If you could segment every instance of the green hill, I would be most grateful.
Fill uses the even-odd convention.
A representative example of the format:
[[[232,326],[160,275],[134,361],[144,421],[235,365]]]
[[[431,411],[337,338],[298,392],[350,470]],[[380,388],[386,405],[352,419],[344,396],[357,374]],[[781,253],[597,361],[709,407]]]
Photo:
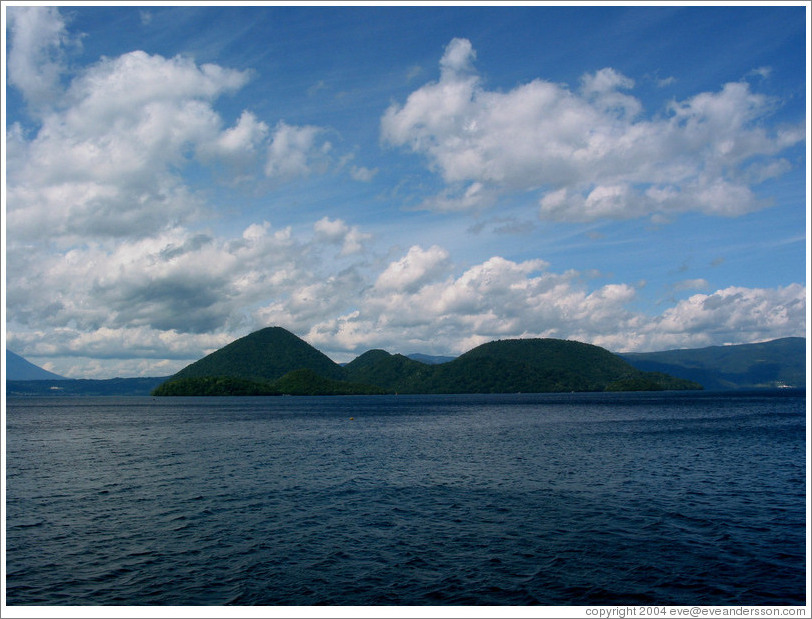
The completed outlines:
[[[791,387],[804,387],[806,383],[806,338],[792,337],[760,343],[644,353],[624,353],[619,355],[638,369],[668,373],[673,376],[699,382],[707,389],[741,389]]]
[[[257,382],[273,382],[291,371],[308,368],[323,377],[336,380],[343,379],[343,369],[325,355],[290,332],[280,327],[268,327],[245,336],[193,363],[176,374],[172,379],[213,376],[225,376],[241,378]]]
[[[152,395],[157,396],[249,396],[282,395],[271,384],[227,376],[202,376],[200,377],[189,377],[173,378],[163,383],[152,391]]]
[[[268,394],[321,395],[388,393],[434,394],[689,389],[702,389],[701,385],[659,373],[644,372],[633,367],[616,355],[600,347],[573,341],[550,339],[525,339],[497,341],[482,345],[449,362],[438,364],[426,364],[398,354],[392,355],[382,350],[371,350],[342,367],[293,334],[278,327],[271,327],[248,335],[188,366],[154,391],[154,395],[251,395]]]
[[[371,350],[360,356],[344,367],[345,373],[348,379],[357,382],[375,385],[390,392],[400,393],[415,392],[415,386],[426,380],[436,369],[431,365],[414,360],[399,354],[394,355],[382,350]]]
[[[700,385],[661,375],[646,373],[636,369],[612,353],[600,347],[573,341],[553,339],[515,339],[491,342],[475,348],[452,361],[431,367],[431,371],[420,375],[407,387],[402,388],[402,392],[421,393],[503,393],[524,392],[529,393],[622,390],[698,389]]]

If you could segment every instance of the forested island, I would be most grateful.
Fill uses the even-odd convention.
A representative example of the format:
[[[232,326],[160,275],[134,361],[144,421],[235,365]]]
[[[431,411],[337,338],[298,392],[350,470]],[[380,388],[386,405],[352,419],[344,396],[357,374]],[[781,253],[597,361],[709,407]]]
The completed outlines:
[[[635,368],[619,356],[601,347],[574,341],[548,338],[499,340],[481,345],[446,363],[431,364],[381,350],[368,351],[343,367],[295,335],[280,327],[268,327],[245,336],[189,365],[152,391],[155,396],[275,395],[321,395],[525,393],[687,390],[703,388],[699,383],[674,377],[662,372],[647,372]]]

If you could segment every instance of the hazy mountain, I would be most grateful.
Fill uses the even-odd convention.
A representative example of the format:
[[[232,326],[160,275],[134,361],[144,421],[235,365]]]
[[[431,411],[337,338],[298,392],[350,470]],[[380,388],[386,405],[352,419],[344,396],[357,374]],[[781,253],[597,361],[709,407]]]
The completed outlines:
[[[761,343],[642,353],[624,353],[619,355],[639,370],[664,372],[674,376],[698,382],[708,389],[742,389],[788,387],[804,387],[806,383],[806,338],[792,337]]]
[[[13,352],[7,349],[6,352],[6,380],[38,381],[41,380],[67,380],[63,377],[48,371],[30,362]]]

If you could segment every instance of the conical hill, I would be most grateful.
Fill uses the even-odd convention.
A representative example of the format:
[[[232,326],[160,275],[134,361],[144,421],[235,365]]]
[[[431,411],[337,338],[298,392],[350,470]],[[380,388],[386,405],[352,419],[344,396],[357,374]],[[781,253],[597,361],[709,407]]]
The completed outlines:
[[[321,352],[292,333],[281,327],[268,327],[252,333],[237,340],[182,369],[172,378],[183,378],[217,376],[227,376],[243,378],[251,380],[274,381],[292,371],[304,369],[311,370],[324,378],[335,379],[343,378],[342,368]]]

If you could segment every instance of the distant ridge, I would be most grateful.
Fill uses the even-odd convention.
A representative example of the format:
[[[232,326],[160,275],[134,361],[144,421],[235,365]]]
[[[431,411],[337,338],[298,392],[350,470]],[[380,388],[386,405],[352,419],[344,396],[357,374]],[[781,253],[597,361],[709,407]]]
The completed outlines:
[[[7,349],[6,350],[6,380],[34,381],[45,380],[68,380],[63,377],[48,371],[30,362],[21,356]]]
[[[701,385],[660,373],[644,372],[633,367],[618,356],[600,347],[573,341],[550,339],[525,339],[497,341],[481,345],[455,359],[442,363],[426,364],[399,354],[392,355],[382,350],[370,350],[343,367],[293,334],[280,327],[269,327],[243,337],[183,369],[168,381],[154,390],[154,395],[260,395],[264,394],[321,395],[392,393],[427,394],[598,391],[629,391],[679,389],[702,389]]]
[[[6,380],[6,394],[12,396],[149,396],[152,390],[167,380],[168,377],[138,377],[134,378],[86,379],[44,380]]]
[[[707,389],[719,390],[775,388],[804,388],[806,384],[806,339],[801,337],[790,337],[759,343],[641,353],[623,353],[619,355],[640,370],[664,372],[674,376],[699,382]]]

